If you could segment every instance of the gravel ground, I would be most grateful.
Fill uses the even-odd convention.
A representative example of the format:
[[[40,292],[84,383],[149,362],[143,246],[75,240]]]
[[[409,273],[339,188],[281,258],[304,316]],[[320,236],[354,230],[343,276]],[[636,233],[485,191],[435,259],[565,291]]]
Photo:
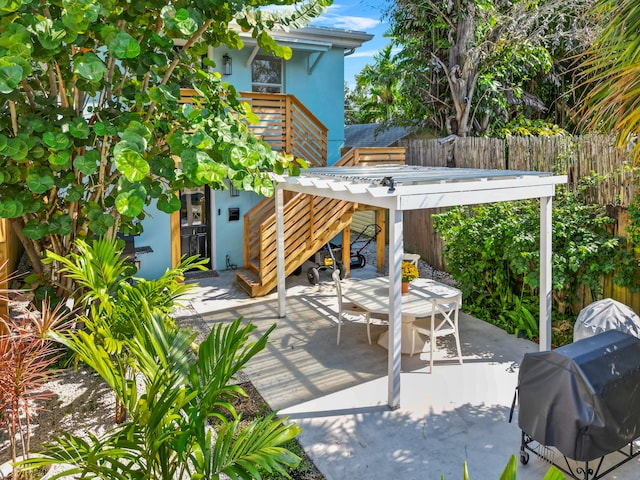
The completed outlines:
[[[422,260],[418,260],[418,270],[421,278],[430,278],[449,285],[454,286],[456,285],[456,281],[447,273],[436,269]],[[376,242],[372,241],[369,245],[362,249],[361,254],[365,256],[368,265],[377,266],[377,251]],[[388,247],[386,253],[386,257],[388,260]]]

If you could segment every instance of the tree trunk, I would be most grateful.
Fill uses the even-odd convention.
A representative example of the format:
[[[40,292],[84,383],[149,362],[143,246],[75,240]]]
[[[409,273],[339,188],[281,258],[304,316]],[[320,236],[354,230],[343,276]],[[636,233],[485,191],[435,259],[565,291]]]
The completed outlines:
[[[455,111],[455,126],[452,118],[449,123],[453,133],[459,136],[468,136],[470,129],[469,121],[471,106],[477,78],[477,54],[474,50],[474,38],[476,23],[473,10],[460,19],[457,24],[455,41],[449,51],[447,79],[450,87]]]

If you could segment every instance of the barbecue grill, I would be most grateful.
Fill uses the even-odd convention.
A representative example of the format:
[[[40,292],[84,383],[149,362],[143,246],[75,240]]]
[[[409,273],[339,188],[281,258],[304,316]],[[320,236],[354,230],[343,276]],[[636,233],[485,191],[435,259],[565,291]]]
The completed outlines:
[[[576,480],[594,480],[602,477],[639,454],[633,443],[640,435],[640,339],[618,330],[610,330],[551,351],[539,352],[525,354],[519,373],[518,398],[518,424],[522,431],[520,459],[524,465],[529,461],[529,451],[552,463]],[[609,467],[610,460],[604,463],[605,456],[617,451],[622,457],[615,456],[617,463]],[[554,462],[554,452],[553,447],[564,457],[564,464]]]
[[[610,298],[606,298],[592,303],[582,309],[576,319],[574,327],[573,342],[610,330],[618,330],[640,338],[640,318],[630,307]]]

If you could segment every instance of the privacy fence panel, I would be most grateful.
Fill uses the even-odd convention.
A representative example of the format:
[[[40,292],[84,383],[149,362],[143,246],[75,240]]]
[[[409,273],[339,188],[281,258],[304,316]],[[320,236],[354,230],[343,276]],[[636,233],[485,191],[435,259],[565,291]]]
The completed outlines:
[[[616,206],[610,209],[617,220],[615,233],[624,237],[628,219],[625,208],[634,194],[632,175],[625,154],[615,147],[614,140],[608,136],[586,136],[518,137],[511,137],[506,140],[491,138],[477,138],[413,139],[400,141],[400,146],[406,147],[406,161],[407,165],[459,167],[463,168],[501,169],[546,171],[568,175],[568,187],[575,191],[585,184],[588,201],[601,205]],[[441,239],[434,229],[431,215],[441,210],[405,212],[404,223],[405,247],[407,251],[420,254],[422,258],[436,268],[445,269]],[[611,280],[606,280],[604,295],[619,300],[640,312],[640,296],[614,286]],[[590,182],[591,178],[599,178],[597,183]]]

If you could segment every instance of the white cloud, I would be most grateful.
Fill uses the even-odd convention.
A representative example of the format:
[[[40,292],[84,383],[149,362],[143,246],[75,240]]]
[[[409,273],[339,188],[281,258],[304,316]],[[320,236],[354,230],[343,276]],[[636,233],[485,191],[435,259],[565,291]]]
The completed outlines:
[[[313,21],[312,24],[319,26],[325,26],[349,30],[355,30],[362,31],[373,28],[380,24],[378,20],[371,18],[355,16],[347,16],[330,13],[325,13],[325,14]]]

